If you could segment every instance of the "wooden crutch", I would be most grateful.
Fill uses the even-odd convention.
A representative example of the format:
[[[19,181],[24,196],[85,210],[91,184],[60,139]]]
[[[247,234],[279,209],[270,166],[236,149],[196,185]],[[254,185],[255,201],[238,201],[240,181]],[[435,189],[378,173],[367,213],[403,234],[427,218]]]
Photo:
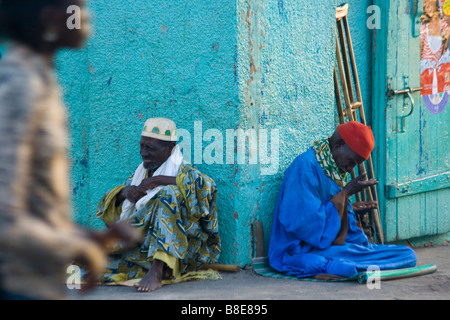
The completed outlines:
[[[334,68],[334,80],[336,100],[340,122],[341,123],[348,121],[358,121],[366,125],[366,121],[355,58],[348,22],[348,4],[337,8],[336,13],[337,30],[336,31],[336,54],[338,71]],[[384,234],[381,226],[379,209],[372,209],[370,213],[371,221],[375,230],[376,236],[376,240],[380,243],[384,243]],[[374,201],[378,202],[376,187],[372,186],[355,195],[357,201]],[[358,166],[358,174],[367,173],[368,175],[367,179],[374,178],[374,172],[372,158],[371,155],[368,160]],[[346,109],[343,108],[338,77],[340,80],[340,85],[344,98]],[[351,174],[352,178],[356,176],[354,170]],[[354,81],[352,84],[352,77]]]

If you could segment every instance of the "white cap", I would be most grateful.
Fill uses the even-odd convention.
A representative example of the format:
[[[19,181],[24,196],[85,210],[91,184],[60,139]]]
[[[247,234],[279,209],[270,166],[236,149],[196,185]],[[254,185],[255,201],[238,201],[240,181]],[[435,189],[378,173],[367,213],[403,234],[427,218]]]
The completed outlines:
[[[151,118],[146,121],[141,135],[144,136],[166,141],[177,141],[178,139],[176,135],[176,124],[171,120],[164,118]]]

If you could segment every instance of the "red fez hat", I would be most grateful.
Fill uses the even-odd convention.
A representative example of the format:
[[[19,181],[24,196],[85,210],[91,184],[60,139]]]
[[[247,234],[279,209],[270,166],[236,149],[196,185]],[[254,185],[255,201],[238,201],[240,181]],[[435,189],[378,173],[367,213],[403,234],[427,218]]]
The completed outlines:
[[[347,145],[356,153],[362,157],[367,160],[369,157],[374,147],[374,137],[371,128],[359,122],[355,121],[351,121],[337,126],[337,131]]]

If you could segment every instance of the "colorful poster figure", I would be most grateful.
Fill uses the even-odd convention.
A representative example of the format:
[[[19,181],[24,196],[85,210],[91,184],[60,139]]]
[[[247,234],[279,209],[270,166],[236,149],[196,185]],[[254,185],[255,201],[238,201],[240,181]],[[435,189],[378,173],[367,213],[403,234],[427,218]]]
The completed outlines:
[[[420,43],[421,59],[420,63],[422,94],[425,104],[429,111],[433,114],[438,114],[443,111],[449,99],[450,85],[450,46],[449,42],[450,30],[450,0],[424,0],[424,10],[421,19],[421,39]]]

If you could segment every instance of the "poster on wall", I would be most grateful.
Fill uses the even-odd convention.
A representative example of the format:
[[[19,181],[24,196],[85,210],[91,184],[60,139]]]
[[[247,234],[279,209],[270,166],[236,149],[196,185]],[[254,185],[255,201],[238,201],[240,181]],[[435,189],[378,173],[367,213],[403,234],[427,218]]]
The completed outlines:
[[[450,85],[450,45],[449,41],[450,31],[450,0],[424,0],[424,10],[421,19],[420,45],[421,59],[420,63],[422,94],[425,104],[429,111],[433,114],[438,114],[443,111],[449,99]]]

